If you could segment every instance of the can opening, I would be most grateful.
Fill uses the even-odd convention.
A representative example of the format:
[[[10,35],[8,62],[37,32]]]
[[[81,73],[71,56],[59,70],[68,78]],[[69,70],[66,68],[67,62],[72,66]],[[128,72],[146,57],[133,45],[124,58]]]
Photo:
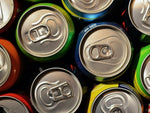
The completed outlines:
[[[119,107],[115,107],[109,112],[112,113],[124,113],[122,111]]]
[[[4,107],[0,107],[0,113],[8,113],[5,109]]]

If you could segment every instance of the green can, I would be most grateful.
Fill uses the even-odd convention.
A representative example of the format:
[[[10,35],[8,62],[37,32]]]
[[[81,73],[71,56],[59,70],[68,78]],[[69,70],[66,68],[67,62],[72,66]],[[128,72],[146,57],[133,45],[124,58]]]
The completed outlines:
[[[66,11],[59,6],[56,5],[51,3],[39,3],[28,8],[22,15],[19,20],[16,30],[16,37],[17,43],[22,52],[29,57],[37,61],[50,61],[55,60],[65,55],[65,54],[71,45],[73,41],[74,31],[74,25],[72,20]]]
[[[134,77],[134,85],[138,92],[144,97],[148,99],[150,99],[150,68],[149,70],[150,66],[150,45],[149,45],[147,46],[146,46],[142,48],[141,49],[139,54],[139,58],[137,64]]]

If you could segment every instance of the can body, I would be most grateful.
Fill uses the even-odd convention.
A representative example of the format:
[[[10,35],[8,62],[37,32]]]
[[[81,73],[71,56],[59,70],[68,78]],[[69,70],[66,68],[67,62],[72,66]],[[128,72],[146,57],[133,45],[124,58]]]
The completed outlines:
[[[149,67],[148,69],[149,64],[149,60],[150,56],[149,57],[150,51],[150,45],[143,47],[140,51],[139,56],[139,60],[138,60],[135,72],[134,79],[134,85],[135,87],[139,92],[142,96],[148,99],[150,99],[150,96],[149,87],[150,89],[149,84],[150,84],[149,77]]]
[[[0,33],[7,31],[13,23],[16,17],[18,8],[18,1],[16,0],[6,0],[8,1],[4,0],[1,0],[0,5],[0,13],[1,11],[0,16]]]
[[[130,20],[132,24],[137,30],[141,32],[141,36],[139,37],[141,41],[146,42],[150,42],[150,35],[149,31],[150,27],[149,14],[149,8],[150,2],[147,0],[139,0],[141,1],[134,0],[130,0],[128,8],[128,12]]]
[[[107,84],[100,84],[95,87],[92,91],[91,94],[88,108],[88,112],[86,113],[106,113],[111,112],[109,113],[117,112],[122,113],[120,112],[131,113],[142,113],[144,109],[143,106],[143,104],[139,95],[134,91],[132,87],[126,84],[116,83],[109,84],[105,83]],[[133,109],[134,106],[137,109]]]
[[[74,26],[72,21],[69,15],[60,7],[54,4],[48,3],[41,3],[30,7],[31,8],[27,9],[21,17],[17,26],[16,33],[16,39],[20,49],[21,49],[24,54],[28,56],[37,61],[51,61],[57,59],[61,57],[66,53],[70,46],[73,39],[74,31]],[[37,17],[33,19],[32,17]]]
[[[116,5],[118,1],[119,0],[108,0],[102,1],[98,0],[92,1],[88,1],[84,0],[80,1],[76,0],[61,0],[66,10],[72,15],[81,19],[88,20],[93,20],[99,18],[101,18],[105,16],[110,12],[112,11],[112,8],[117,7]]]
[[[19,94],[13,93],[5,93],[7,94],[0,95],[0,111],[3,113],[7,112],[10,113],[20,113],[18,112],[27,113],[33,113],[33,112],[30,102],[28,101],[29,99],[25,96]]]
[[[36,77],[32,84],[30,92],[31,100],[32,103],[38,112],[44,113],[48,113],[50,112],[55,113],[62,112],[67,113],[71,113],[76,111],[80,105],[82,98],[82,89],[80,84],[78,80],[75,76],[74,74],[69,71],[62,68],[54,67],[55,68],[50,68],[43,71]]]
[[[3,77],[1,77],[1,83],[0,91],[3,91],[9,88],[15,83],[19,76],[21,64],[19,55],[16,49],[13,44],[9,41],[4,39],[0,39],[0,43],[1,47],[5,50],[5,53],[4,52],[3,54],[1,50],[1,66],[0,72],[1,70],[1,76],[3,75]],[[5,70],[5,68],[7,68],[7,72],[10,72],[8,73],[7,73],[3,70]],[[4,62],[4,59],[7,58],[10,60],[6,60],[6,62]],[[7,57],[5,55],[6,52],[7,56]]]
[[[80,33],[78,37],[75,54],[75,60],[77,65],[80,69],[85,75],[89,76],[98,81],[103,81],[107,80],[114,79],[123,73],[127,68],[130,61],[132,52],[130,42],[128,39],[128,38],[124,32],[114,23],[108,23],[105,22],[101,23],[95,23],[91,24],[83,29]]]

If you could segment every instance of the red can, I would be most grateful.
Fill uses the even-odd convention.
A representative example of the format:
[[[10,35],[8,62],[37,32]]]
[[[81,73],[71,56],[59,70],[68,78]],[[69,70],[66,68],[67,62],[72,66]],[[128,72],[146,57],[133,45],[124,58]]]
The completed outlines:
[[[20,62],[20,58],[18,53],[15,47],[10,41],[3,39],[0,38],[0,92],[8,89],[14,84],[19,76],[21,63]]]
[[[33,113],[33,110],[31,106],[30,101],[27,100],[29,100],[27,96],[22,95],[14,93],[6,93],[8,94],[1,95],[0,98],[0,113]]]
[[[14,21],[16,17],[18,8],[18,4],[17,0],[1,0],[0,3],[0,33],[1,33],[8,30],[9,27],[10,29],[10,27]]]

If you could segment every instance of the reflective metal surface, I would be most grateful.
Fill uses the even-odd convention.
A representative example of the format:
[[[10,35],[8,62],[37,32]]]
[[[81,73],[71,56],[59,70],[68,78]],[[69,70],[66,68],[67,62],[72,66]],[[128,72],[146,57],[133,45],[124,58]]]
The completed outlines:
[[[136,95],[130,91],[126,89],[120,88],[110,88],[100,93],[96,98],[93,104],[93,105],[91,113],[142,113],[141,105],[140,101]],[[135,109],[132,108],[137,108]]]
[[[53,55],[57,53],[62,49],[66,42],[68,37],[68,24],[63,14],[56,9],[51,7],[41,5],[30,9],[29,11],[24,14],[19,24],[18,34],[20,43],[25,50],[26,51],[33,56],[40,57],[48,57]]]
[[[10,20],[13,14],[14,8],[14,4],[13,0],[0,0],[0,29],[2,29]]]
[[[6,49],[1,45],[0,46],[0,86],[1,86],[6,82],[9,77],[11,70],[11,60],[9,55]]]
[[[12,97],[2,96],[4,97],[0,97],[0,112],[3,113],[29,113],[29,112],[25,105],[20,101]]]
[[[40,73],[37,77],[32,84],[31,89],[31,93],[30,91],[31,97],[31,101],[35,108],[36,108],[38,112],[43,113],[51,113],[49,112],[56,113],[62,112],[65,113],[72,113],[76,111],[79,106],[81,102],[82,96],[82,91],[81,86],[79,82],[75,76],[70,72],[62,68],[50,68]]]
[[[77,10],[81,12],[87,13],[91,14],[89,13],[98,13],[103,11],[109,7],[113,2],[115,0],[68,0],[69,2],[72,6],[73,7]]]
[[[145,34],[150,35],[150,31],[149,33],[150,27],[150,1],[148,0],[130,0],[129,6],[128,10],[130,19],[133,25],[140,31]]]
[[[103,77],[106,78],[115,76],[123,72],[129,63],[131,58],[131,46],[127,36],[126,35],[123,31],[115,26],[111,25],[103,24],[95,27],[90,30],[85,34],[80,43],[79,52],[81,61],[83,66],[92,74],[99,77]]]
[[[149,71],[150,67],[150,55],[148,55],[143,62],[141,70],[141,75],[140,73],[141,79],[141,81],[146,91],[150,94],[150,69]]]

